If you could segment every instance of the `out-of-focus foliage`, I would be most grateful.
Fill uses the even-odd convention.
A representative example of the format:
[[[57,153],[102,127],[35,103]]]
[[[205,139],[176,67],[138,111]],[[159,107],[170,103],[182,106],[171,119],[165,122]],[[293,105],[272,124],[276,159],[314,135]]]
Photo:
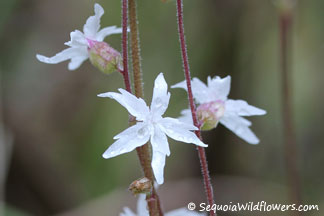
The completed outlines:
[[[65,211],[105,195],[116,197],[114,206],[119,212],[131,195],[119,196],[113,191],[118,188],[125,190],[133,180],[142,177],[140,166],[135,152],[104,161],[101,155],[113,141],[113,136],[127,127],[128,113],[114,101],[95,97],[98,93],[114,91],[123,86],[122,78],[117,72],[108,76],[101,73],[87,62],[76,71],[67,71],[66,63],[49,65],[38,62],[35,57],[36,53],[51,56],[64,48],[63,43],[69,40],[69,32],[81,28],[87,17],[93,13],[93,1],[36,0],[22,1],[9,0],[0,2],[0,37],[1,41],[0,62],[4,123],[12,132],[14,137],[14,148],[6,186],[6,202],[22,211],[37,215],[47,215]],[[278,37],[278,12],[272,1],[246,0],[208,0],[202,1],[184,0],[186,34],[192,75],[206,81],[208,75],[232,76],[231,99],[241,98],[268,111],[265,117],[250,118],[253,122],[252,128],[262,142],[256,146],[248,145],[220,125],[216,130],[202,133],[209,146],[207,150],[211,174],[217,179],[221,176],[249,179],[249,191],[238,190],[234,193],[226,181],[214,181],[224,186],[223,197],[215,196],[220,200],[230,200],[236,197],[252,198],[272,196],[251,186],[255,182],[278,185],[284,200],[286,193],[281,188],[285,181],[280,103],[281,96],[280,83]],[[303,197],[306,203],[318,204],[323,202],[324,185],[322,167],[324,146],[322,128],[324,117],[323,89],[324,45],[324,0],[304,1],[299,0],[296,8],[293,30],[292,61],[295,123],[298,145],[299,165],[303,186]],[[159,0],[138,1],[138,12],[145,93],[145,98],[150,101],[154,78],[162,71],[169,85],[174,84],[184,79],[178,41],[175,1],[165,3]],[[176,143],[170,140],[171,154],[166,163],[165,178],[166,183],[162,188],[172,188],[172,181],[200,178],[198,158],[194,147],[181,143]],[[102,26],[121,25],[121,1],[101,0],[100,4],[104,7],[106,12],[102,19]],[[176,117],[187,104],[185,92],[172,88],[170,105],[166,115]],[[120,35],[115,35],[106,40],[115,49],[120,50]],[[171,193],[162,197],[169,203],[177,199]],[[204,192],[202,187],[199,191],[187,192],[187,198]]]
[[[2,33],[2,31],[6,23],[6,22],[12,13],[12,9],[13,11],[15,4],[19,1],[15,0],[11,0],[7,1],[1,1],[0,4],[0,33]]]

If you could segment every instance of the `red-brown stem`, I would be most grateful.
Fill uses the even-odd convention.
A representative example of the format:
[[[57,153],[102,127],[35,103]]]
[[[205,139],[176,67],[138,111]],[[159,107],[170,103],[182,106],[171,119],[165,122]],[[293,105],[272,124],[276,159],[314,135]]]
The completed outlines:
[[[128,0],[122,0],[122,47],[123,65],[123,71],[121,71],[121,72],[123,76],[126,90],[131,93],[132,92],[131,87],[129,76],[128,67],[128,35],[127,31],[128,23]]]
[[[128,68],[128,31],[127,33],[128,25],[128,0],[122,0],[122,46],[123,66],[123,71],[119,71],[123,76],[125,87],[128,92],[132,93],[131,85],[130,80]],[[142,168],[144,163],[141,150],[140,148],[136,148],[137,152]],[[129,124],[130,126],[135,124],[136,122],[135,118],[133,116],[129,116]]]
[[[127,30],[128,26],[128,0],[122,0],[122,45],[123,65],[123,71],[119,72],[123,75],[125,87],[128,92],[132,93],[131,85],[129,76],[128,67],[128,34]],[[141,165],[145,171],[145,161],[144,161],[141,148],[136,148],[137,152]],[[136,120],[133,116],[129,116],[129,124],[130,126],[135,124]]]
[[[193,120],[194,125],[199,128],[196,112],[196,108],[194,103],[191,85],[191,80],[190,71],[187,52],[186,43],[184,34],[183,13],[183,4],[182,0],[177,0],[177,11],[178,25],[179,37],[180,43],[184,70],[187,87],[189,102]],[[209,205],[214,205],[213,189],[211,184],[206,156],[205,149],[198,146],[197,148],[201,166],[201,172],[202,172],[207,199]],[[194,131],[198,137],[202,140],[202,138],[200,130]],[[209,215],[213,216],[216,214],[211,210]]]
[[[291,87],[291,72],[289,66],[289,62],[291,35],[292,20],[293,16],[292,11],[287,9],[287,10],[282,9],[279,16],[280,38],[280,60],[282,81],[282,110],[283,116],[284,138],[284,148],[286,165],[287,175],[287,181],[289,186],[290,192],[290,197],[291,201],[297,205],[301,205],[300,178],[297,163],[297,147],[293,121],[293,114],[292,103],[293,97]],[[301,215],[301,211],[293,214],[297,215]]]
[[[133,68],[134,82],[135,96],[143,98],[144,93],[142,83],[141,61],[140,54],[140,46],[139,39],[137,15],[136,10],[136,0],[128,0],[129,14],[130,27],[131,37],[132,64]],[[153,171],[151,165],[151,153],[150,144],[148,143],[140,147],[136,148],[144,173],[145,177],[148,177],[154,185],[154,176]],[[159,197],[154,187],[153,188],[150,194],[147,194],[146,198],[148,205],[149,212],[150,216],[163,216],[163,214],[160,202]]]

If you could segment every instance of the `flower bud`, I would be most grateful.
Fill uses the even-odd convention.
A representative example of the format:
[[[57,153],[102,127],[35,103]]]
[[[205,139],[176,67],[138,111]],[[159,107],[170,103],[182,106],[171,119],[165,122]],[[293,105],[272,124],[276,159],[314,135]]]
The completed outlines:
[[[129,187],[129,190],[135,195],[142,193],[146,194],[151,192],[152,190],[152,183],[148,178],[144,177],[142,178],[141,178],[132,182]]]
[[[201,130],[210,130],[216,127],[219,121],[219,120],[224,114],[225,109],[223,101],[214,101],[216,102],[212,102],[201,104],[197,109],[197,117],[199,122],[201,126]]]
[[[106,43],[105,42],[101,42],[90,40],[88,40],[89,46],[88,50],[89,54],[89,58],[92,64],[101,71],[106,74],[110,74],[116,70],[123,70],[122,62],[122,58],[119,52],[114,49]]]

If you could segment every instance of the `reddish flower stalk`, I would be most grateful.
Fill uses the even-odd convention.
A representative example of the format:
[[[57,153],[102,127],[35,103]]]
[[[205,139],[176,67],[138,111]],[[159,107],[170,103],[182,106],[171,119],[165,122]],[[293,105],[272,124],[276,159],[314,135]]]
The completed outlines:
[[[143,98],[142,75],[141,73],[140,62],[139,43],[137,26],[136,9],[136,5],[134,0],[122,0],[122,39],[123,65],[124,69],[121,72],[124,78],[125,86],[127,91],[131,92],[131,86],[129,77],[128,66],[128,40],[127,36],[128,14],[128,6],[129,6],[131,37],[132,57],[134,77],[135,96]],[[151,156],[149,143],[143,146],[136,148],[137,154],[144,172],[145,177],[147,177],[154,185],[154,178],[153,171],[151,165]],[[163,216],[163,214],[160,203],[159,197],[154,187],[153,186],[151,193],[148,194],[146,198],[148,205],[150,216]],[[135,123],[134,117],[130,116],[129,120],[129,124],[132,125]]]
[[[297,161],[297,148],[296,139],[293,121],[292,105],[292,101],[293,97],[291,89],[291,72],[289,66],[289,60],[291,36],[291,30],[292,24],[293,14],[292,8],[281,8],[279,17],[280,39],[280,62],[282,81],[282,111],[283,115],[284,137],[284,147],[286,164],[287,174],[287,180],[289,185],[290,191],[290,197],[291,201],[297,205],[300,205],[302,201],[301,197],[300,184],[300,178],[298,170]],[[296,215],[302,215],[302,212],[297,212]]]
[[[189,102],[193,120],[194,125],[199,128],[200,126],[197,119],[196,108],[194,103],[191,85],[191,80],[190,71],[187,52],[186,43],[184,34],[183,13],[183,5],[182,0],[177,0],[177,11],[178,25],[179,37],[180,43],[184,70],[188,93]],[[209,205],[214,205],[213,189],[211,184],[206,156],[205,149],[198,146],[197,148],[201,166],[201,170],[203,177],[207,199]],[[196,131],[195,130],[196,135],[202,140],[200,129]],[[211,210],[209,215],[213,216],[216,214]]]
[[[123,65],[123,71],[119,71],[122,73],[124,80],[126,90],[131,93],[131,86],[129,77],[128,66],[128,37],[127,33],[128,17],[128,0],[122,0],[122,47]]]

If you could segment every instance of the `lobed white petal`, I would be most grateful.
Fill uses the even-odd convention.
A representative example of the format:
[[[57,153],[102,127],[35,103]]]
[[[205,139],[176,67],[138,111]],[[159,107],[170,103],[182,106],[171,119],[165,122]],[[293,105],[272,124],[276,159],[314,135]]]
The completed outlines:
[[[145,127],[143,131],[142,132],[143,127],[144,126],[140,124],[136,124],[122,132],[122,136],[120,133],[118,136],[118,140],[116,141],[104,152],[103,157],[106,159],[110,158],[126,153],[133,151],[136,148],[143,145],[149,141],[150,135],[149,133],[145,133]]]
[[[258,108],[248,104],[246,101],[242,100],[232,100],[230,99],[225,102],[225,112],[227,113],[231,113],[242,116],[246,116],[261,115],[265,115],[266,113],[266,111],[262,109]]]
[[[187,89],[186,80],[183,81],[178,83],[171,86],[171,88],[181,88],[187,91]]]
[[[137,206],[137,216],[149,216],[149,212],[147,208],[146,195],[144,194],[140,194],[138,199]]]
[[[185,109],[181,111],[181,116],[177,118],[179,121],[189,124],[193,125],[193,123],[192,114],[190,109]]]
[[[169,212],[164,215],[167,216],[204,216],[207,214],[203,213],[199,213],[195,211],[190,211],[186,208],[179,208],[181,209],[177,209]]]
[[[118,28],[115,26],[108,26],[110,27],[106,27],[100,30],[96,35],[96,40],[102,42],[104,39],[106,37],[113,34],[118,34],[122,33],[122,28]]]
[[[154,85],[152,100],[151,107],[151,112],[152,112],[154,116],[158,116],[158,117],[162,116],[168,107],[169,102],[170,98],[170,93],[168,93],[168,86],[164,78],[163,73],[160,73],[155,80]]]
[[[209,145],[204,144],[196,135],[195,133],[190,130],[197,130],[198,128],[191,124],[184,123],[178,120],[179,119],[169,118],[164,118],[158,123],[160,123],[162,131],[165,133],[171,138],[175,140],[187,143],[192,143],[202,147],[206,147]]]
[[[193,96],[195,100],[198,104],[207,103],[205,102],[210,102],[211,98],[209,94],[209,91],[206,85],[201,81],[197,78],[193,78],[191,82],[191,84]],[[172,86],[170,87],[173,88],[181,88],[187,91],[187,87],[186,80],[183,81]]]
[[[195,101],[199,104],[201,104],[212,101],[211,100],[211,95],[209,95],[209,90],[207,86],[202,81],[197,78],[193,78],[191,83],[192,87],[193,95],[195,99]]]
[[[128,207],[124,207],[123,211],[125,212],[120,213],[119,216],[138,216],[136,214],[131,211]]]
[[[111,98],[115,100],[127,109],[130,114],[134,116],[139,120],[141,121],[145,120],[147,116],[150,112],[144,100],[133,95],[123,89],[118,90],[122,93],[121,94],[113,92],[110,92],[99,94],[98,97],[107,97]]]
[[[154,131],[152,135],[151,136],[151,140],[152,148],[154,151],[158,151],[163,153],[168,156],[170,155],[170,151],[169,144],[167,138],[167,137],[163,131],[161,130],[159,125],[155,125],[154,127]]]
[[[100,22],[101,16],[104,14],[104,10],[97,2],[94,6],[94,10],[95,14],[94,16],[90,16],[87,20],[86,23],[83,28],[83,31],[86,37],[91,39],[95,39],[96,37],[96,35],[100,28]]]
[[[70,70],[74,70],[80,67],[80,66],[84,61],[88,59],[88,56],[76,56],[78,57],[73,57],[68,65],[68,69]]]
[[[70,41],[64,43],[65,45],[73,47],[87,47],[88,45],[88,43],[84,35],[81,31],[77,30],[76,30],[70,33]]]
[[[251,144],[258,144],[259,142],[259,140],[249,127],[250,125],[251,127],[251,122],[247,120],[242,117],[234,115],[225,115],[220,119],[220,123],[222,124],[237,135],[238,136],[247,142]]]
[[[41,55],[37,54],[36,57],[38,60],[44,63],[51,64],[55,64],[71,59],[73,62],[69,68],[71,70],[75,69],[80,66],[82,62],[88,58],[88,55],[86,51],[82,48],[76,47],[77,48],[72,47],[70,48],[68,48],[58,53],[54,56],[52,57],[48,57]]]
[[[142,122],[137,122],[134,126],[130,127],[118,134],[113,137],[113,139],[119,139],[123,137],[128,136],[128,134],[132,134],[137,133],[141,128],[143,133],[145,133],[146,132],[149,137],[150,133],[150,130],[149,132],[148,128],[147,124],[146,124]]]
[[[218,76],[217,76],[213,78],[210,77],[209,76],[207,81],[208,85],[209,96],[212,97],[212,101],[220,100],[224,101],[226,100],[228,95],[229,95],[231,82],[231,77],[229,76],[224,77],[226,78],[221,78]]]
[[[164,170],[166,155],[164,153],[157,151],[156,152],[153,148],[152,163],[151,163],[153,171],[156,180],[158,184],[163,184],[164,180]]]

